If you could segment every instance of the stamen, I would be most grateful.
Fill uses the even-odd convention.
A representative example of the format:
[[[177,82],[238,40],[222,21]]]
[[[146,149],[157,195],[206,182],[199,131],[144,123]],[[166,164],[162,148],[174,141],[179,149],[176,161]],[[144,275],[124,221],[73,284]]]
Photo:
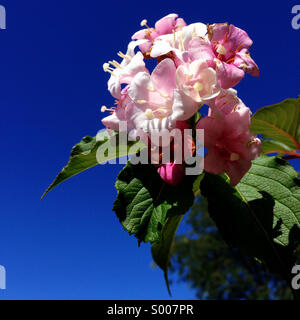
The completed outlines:
[[[166,99],[170,98],[169,97],[169,96],[165,94],[158,91],[157,91],[161,97],[165,98]]]
[[[182,29],[182,27],[180,27],[180,31],[179,29],[178,33],[179,49],[183,51],[184,51],[183,39],[184,33]]]
[[[154,115],[152,110],[150,109],[146,109],[145,114],[146,117],[150,120],[154,118]]]
[[[237,104],[233,107],[232,111],[235,112],[241,109],[240,105],[238,104]]]
[[[148,101],[144,100],[137,100],[136,102],[139,104],[144,104]]]
[[[226,61],[227,65],[228,64],[234,61],[236,57],[234,57]]]
[[[111,61],[109,61],[109,64],[113,65],[115,68],[122,68],[122,66],[115,60]]]
[[[238,46],[238,47],[235,51],[235,53],[239,52],[240,50],[244,45],[244,43],[242,43],[242,44]]]
[[[141,21],[140,25],[143,27],[145,26],[148,30],[147,32],[149,33],[147,34],[149,37],[152,31],[153,30],[155,29],[149,27],[147,23],[149,22],[145,19]]]
[[[221,66],[222,64],[220,60],[216,58],[215,57],[214,61],[216,64],[216,69],[218,70]]]
[[[198,37],[197,36],[196,28],[194,25],[192,37],[193,39]]]
[[[112,107],[108,108],[108,107],[103,105],[101,108],[101,111],[102,113],[107,111],[111,111],[111,113],[116,112],[114,111],[118,108],[116,107]]]
[[[255,137],[254,137],[248,142],[247,146],[250,147],[252,146],[250,145],[257,144],[259,143],[259,139]]]
[[[248,67],[246,63],[243,63],[238,67],[242,69],[247,69],[247,67]]]
[[[202,91],[203,89],[203,84],[199,82],[196,82],[193,87],[194,89],[198,91]]]
[[[148,88],[146,89],[150,92],[154,92],[152,93],[156,92],[162,97],[166,99],[170,98],[169,97],[169,96],[165,94],[158,91],[157,89],[153,88]]]
[[[173,47],[176,47],[176,33],[174,29],[173,32]]]
[[[107,71],[107,70],[111,69],[109,65],[109,63],[104,63],[103,65],[103,69],[106,73]]]
[[[104,71],[109,73],[113,75],[113,73],[114,69],[110,67],[109,63],[104,63],[103,65],[103,69]]]
[[[126,55],[120,51],[116,54],[123,59],[131,60],[129,59],[131,58],[127,55]]]
[[[216,51],[221,55],[225,55],[227,52],[226,48],[222,45],[220,44],[217,49]]]
[[[149,28],[147,25],[148,21],[145,19],[143,20],[142,20],[140,24],[142,27],[145,26],[148,28]]]
[[[168,112],[171,107],[166,104],[161,104],[156,102],[154,103],[151,102],[146,100],[136,100],[136,103],[141,104],[146,104],[146,102],[149,106],[158,107],[162,107],[159,109],[157,109],[152,112],[154,112],[158,111],[159,112]],[[167,111],[162,111],[162,110],[166,110]]]
[[[168,110],[161,108],[156,109],[154,112],[157,112],[165,114],[168,113]]]

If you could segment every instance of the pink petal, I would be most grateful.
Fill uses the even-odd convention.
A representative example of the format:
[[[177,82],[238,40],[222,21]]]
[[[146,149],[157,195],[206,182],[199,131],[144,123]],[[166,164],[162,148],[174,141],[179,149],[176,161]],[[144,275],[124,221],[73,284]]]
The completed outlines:
[[[225,127],[224,134],[232,139],[233,139],[239,136],[244,133],[249,131],[251,123],[251,112],[249,108],[245,107],[238,112],[233,112],[229,114],[225,117]]]
[[[208,26],[208,30],[209,38],[212,43],[217,43],[216,48],[220,44],[225,48],[226,52],[223,56],[225,61],[230,58],[242,49],[246,48],[247,49],[252,45],[252,41],[249,37],[247,33],[243,30],[232,25],[228,25],[227,23],[222,23],[220,24],[216,24]]]
[[[227,89],[229,90],[222,89],[219,95],[209,103],[210,108],[209,113],[210,116],[217,116],[220,112],[226,115],[232,112],[234,107],[235,107],[240,104],[243,105],[242,101],[237,97],[237,93],[236,90],[232,89]]]
[[[249,161],[256,159],[261,153],[262,151],[262,147],[260,139],[256,138],[254,135],[249,132],[248,132],[244,134],[244,135],[240,140],[236,141],[233,143],[231,143],[231,150],[234,152],[239,153],[242,158]]]
[[[174,98],[173,102],[171,119],[176,121],[180,121],[187,120],[190,118],[198,111],[199,107],[198,103],[196,102],[191,98],[182,92],[181,90],[175,89],[174,92]]]
[[[230,179],[230,184],[233,186],[237,185],[245,174],[248,172],[251,167],[251,161],[243,160],[245,159],[241,159],[236,161],[231,161],[227,162],[227,163],[225,171],[229,177]]]
[[[231,88],[235,86],[243,79],[244,75],[244,71],[231,64],[227,64],[218,60],[217,65],[216,63],[216,68],[218,79],[219,84],[221,88],[226,89],[227,89]]]
[[[214,147],[217,141],[217,140],[221,138],[223,134],[225,126],[225,119],[223,118],[214,118],[207,116],[199,121],[196,126],[196,129],[204,129],[204,143],[206,148],[210,148]]]
[[[140,45],[139,46],[139,50],[140,48],[141,52],[145,53],[149,52],[152,46],[152,41],[148,41],[144,43]]]
[[[147,34],[148,29],[143,29],[138,31],[132,36],[132,40],[136,40],[145,39]]]
[[[172,97],[174,88],[176,88],[176,68],[173,61],[171,59],[167,58],[167,59],[162,60],[156,67],[153,71],[151,76],[151,80],[153,83],[155,88],[159,91],[165,94],[170,97]]]
[[[191,60],[197,60],[199,59],[206,60],[209,66],[211,67],[215,67],[214,59],[216,58],[216,57],[212,49],[211,44],[210,42],[204,39],[199,38],[195,38],[190,41],[188,50],[189,56]]]
[[[187,25],[185,21],[183,20],[185,19],[179,18],[176,20],[176,23],[175,28],[182,27],[186,26]]]
[[[176,164],[176,162],[171,163],[165,164],[158,168],[158,172],[163,180],[167,183],[174,186],[178,185],[183,179],[185,175],[185,171],[183,166],[179,164]]]
[[[258,77],[259,75],[259,69],[257,65],[251,57],[247,49],[244,49],[240,51],[242,52],[237,53],[234,61],[234,65],[235,65],[240,68],[241,68],[246,72],[254,76]]]
[[[152,41],[157,37],[157,33],[153,30],[151,31],[150,36],[148,30],[149,29],[142,29],[137,32],[132,36],[132,40],[139,40],[144,39],[148,40],[147,42],[140,44],[139,43],[139,48],[143,53],[151,51],[150,50],[152,45]]]
[[[185,65],[179,65],[176,71],[176,82],[179,88],[183,88],[181,87],[185,84],[187,80],[188,70]]]
[[[124,112],[120,110],[121,111],[116,112],[102,119],[102,122],[104,126],[108,129],[119,131],[119,125],[120,121],[125,121],[125,119]]]
[[[207,172],[215,174],[220,174],[224,173],[226,164],[225,160],[221,157],[216,148],[211,148],[207,153],[204,159],[204,168]]]
[[[176,129],[180,129],[176,131],[174,137],[174,159],[178,162],[176,163],[181,163],[182,160],[192,157],[195,150],[195,144],[193,140],[192,133],[192,131],[188,122],[189,121],[177,121],[176,124]]]
[[[176,23],[176,18],[179,16],[176,14],[171,14],[165,17],[164,17],[156,22],[155,27],[155,29],[159,35],[162,35],[172,33],[172,32],[175,27]]]

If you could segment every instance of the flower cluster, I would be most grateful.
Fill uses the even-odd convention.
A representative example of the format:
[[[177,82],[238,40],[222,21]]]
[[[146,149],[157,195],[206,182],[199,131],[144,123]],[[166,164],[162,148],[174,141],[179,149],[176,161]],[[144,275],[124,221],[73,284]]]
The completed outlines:
[[[131,138],[149,141],[154,131],[169,131],[175,128],[189,128],[190,124],[189,120],[206,104],[209,108],[208,115],[200,119],[196,125],[196,129],[204,129],[204,144],[208,151],[204,161],[204,170],[216,174],[225,173],[229,176],[232,185],[236,185],[251,166],[251,160],[255,159],[261,152],[261,141],[250,132],[251,114],[250,109],[243,104],[233,87],[239,83],[247,72],[257,77],[260,71],[248,52],[252,42],[246,32],[232,25],[225,23],[209,25],[198,23],[187,25],[185,21],[176,14],[171,14],[156,22],[154,29],[149,27],[146,20],[141,21],[142,29],[134,34],[125,54],[119,51],[118,55],[123,59],[120,63],[114,60],[103,65],[104,71],[111,73],[107,88],[116,100],[115,106],[110,108],[103,106],[102,112],[108,111],[112,113],[101,121],[109,129],[118,131],[120,121],[126,121],[129,134]],[[166,164],[158,164],[158,170],[163,180],[172,185],[178,185],[184,176],[184,164],[179,164],[174,160]],[[151,73],[144,62],[154,58],[158,63]],[[139,52],[135,52],[138,46]]]

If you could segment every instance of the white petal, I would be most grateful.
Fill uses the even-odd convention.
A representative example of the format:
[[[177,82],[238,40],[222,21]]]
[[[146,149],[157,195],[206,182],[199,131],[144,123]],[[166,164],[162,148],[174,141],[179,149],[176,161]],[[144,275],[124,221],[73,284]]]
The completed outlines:
[[[128,46],[126,54],[127,56],[132,57],[136,54],[135,53],[134,51],[136,47],[144,43],[148,42],[148,40],[146,39],[139,39],[141,40],[137,40],[131,41],[128,45]]]
[[[192,117],[198,110],[199,106],[197,102],[196,102],[191,98],[185,94],[180,90],[176,89],[175,91],[174,89],[174,98],[172,110],[171,120],[180,121],[186,120]]]
[[[113,130],[119,131],[119,126],[120,120],[114,112],[113,114],[106,117],[102,119],[102,122],[106,128]]]
[[[119,74],[115,73],[112,75],[111,75],[109,80],[108,81],[107,86],[108,84],[108,89],[112,96],[116,98],[116,99],[120,99],[121,93],[121,89],[120,78]]]
[[[173,50],[172,46],[166,41],[162,40],[159,40],[155,41],[152,47],[151,53],[151,57],[156,58],[158,57],[166,54]]]
[[[142,53],[140,52],[138,52],[131,60],[121,71],[121,81],[127,83],[129,83],[136,74],[140,72],[147,72],[147,70],[145,66],[144,57]]]
[[[204,37],[207,32],[207,27],[205,24],[201,23],[193,23],[195,24],[191,24],[182,28],[183,40],[183,45],[185,50],[186,50],[187,52],[189,43],[193,38],[198,37]]]
[[[148,97],[149,93],[148,89],[151,85],[151,81],[150,76],[148,73],[144,72],[139,72],[133,79],[128,90],[128,94],[131,99],[136,102],[140,102],[144,100],[148,100]]]

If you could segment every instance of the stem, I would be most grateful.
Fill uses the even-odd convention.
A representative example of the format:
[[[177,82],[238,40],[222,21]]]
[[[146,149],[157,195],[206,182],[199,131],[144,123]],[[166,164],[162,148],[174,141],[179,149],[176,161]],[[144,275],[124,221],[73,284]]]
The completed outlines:
[[[283,159],[287,160],[296,159],[300,159],[300,153],[298,152],[293,152],[282,150],[276,150],[272,151],[269,151],[268,154],[271,153],[277,153],[288,154],[285,156],[283,156]]]
[[[297,155],[288,155],[283,157],[283,159],[287,160],[300,159],[300,154],[295,154]]]

